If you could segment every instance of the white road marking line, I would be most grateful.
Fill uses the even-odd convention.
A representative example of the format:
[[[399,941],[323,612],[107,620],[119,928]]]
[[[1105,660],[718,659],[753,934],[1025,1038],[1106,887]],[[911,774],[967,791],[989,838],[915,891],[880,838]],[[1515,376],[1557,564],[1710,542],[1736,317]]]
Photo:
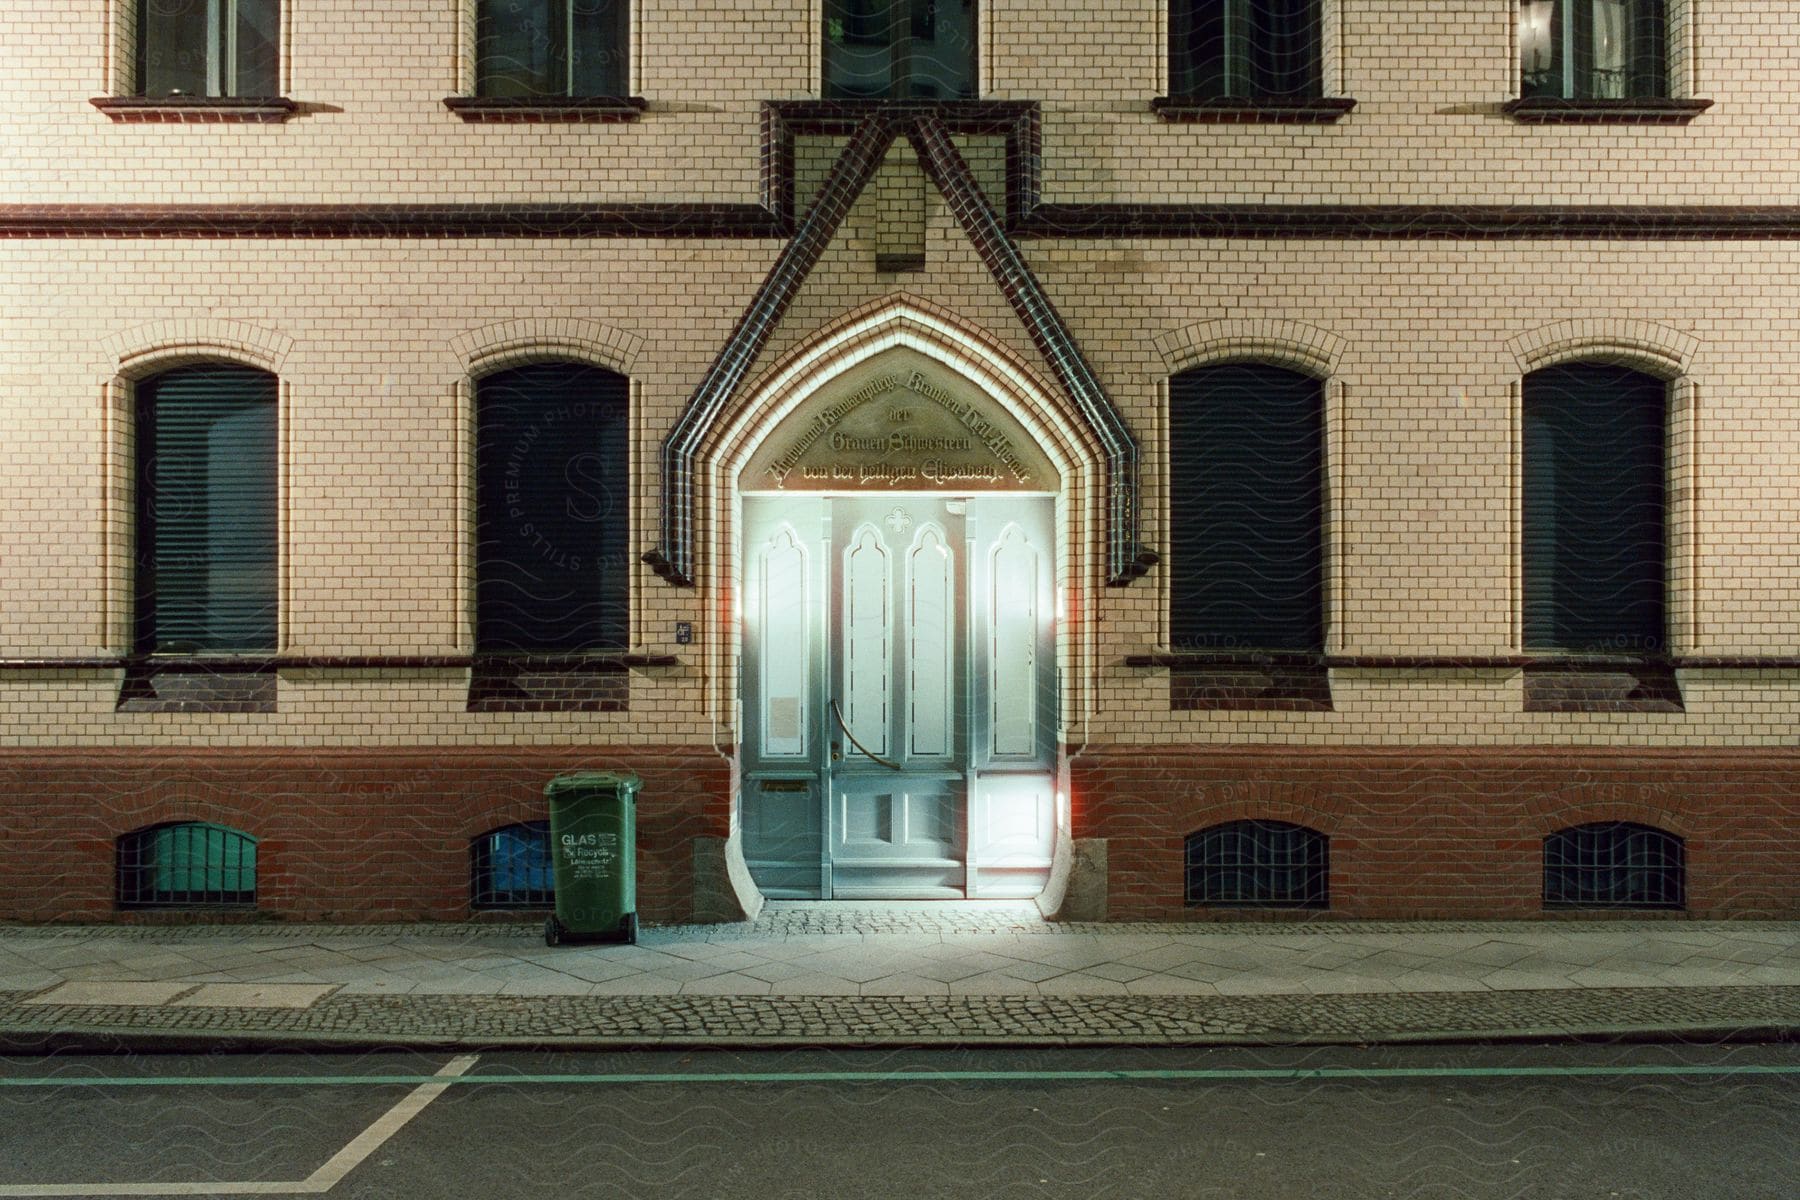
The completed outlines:
[[[333,1186],[402,1128],[431,1102],[449,1088],[449,1079],[464,1074],[478,1061],[478,1055],[457,1056],[435,1074],[446,1081],[421,1084],[305,1180],[311,1191],[324,1192]]]
[[[477,1055],[456,1056],[434,1075],[444,1081],[421,1083],[305,1180],[285,1181],[84,1183],[0,1184],[0,1197],[36,1198],[122,1196],[196,1196],[246,1194],[286,1195],[321,1194],[330,1190],[450,1086],[450,1080],[467,1072],[479,1060]]]

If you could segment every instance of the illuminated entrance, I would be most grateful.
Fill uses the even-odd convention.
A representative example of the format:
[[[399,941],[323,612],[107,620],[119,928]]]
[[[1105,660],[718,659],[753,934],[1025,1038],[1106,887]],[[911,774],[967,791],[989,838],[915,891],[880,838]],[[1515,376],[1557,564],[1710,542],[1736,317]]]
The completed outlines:
[[[797,898],[1022,897],[1041,892],[1049,873],[1054,839],[1057,728],[1055,470],[1012,418],[924,357],[901,351],[833,384],[787,417],[742,472],[743,651],[742,838],[750,875],[767,896]]]

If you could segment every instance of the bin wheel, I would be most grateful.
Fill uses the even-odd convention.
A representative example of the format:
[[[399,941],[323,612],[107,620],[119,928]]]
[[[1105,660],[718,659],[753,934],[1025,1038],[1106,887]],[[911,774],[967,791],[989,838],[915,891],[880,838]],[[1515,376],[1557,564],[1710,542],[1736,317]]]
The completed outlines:
[[[636,912],[626,915],[622,921],[625,943],[636,945],[638,940],[638,920]]]
[[[561,944],[563,929],[555,916],[551,916],[546,919],[544,930],[545,945],[554,947]]]

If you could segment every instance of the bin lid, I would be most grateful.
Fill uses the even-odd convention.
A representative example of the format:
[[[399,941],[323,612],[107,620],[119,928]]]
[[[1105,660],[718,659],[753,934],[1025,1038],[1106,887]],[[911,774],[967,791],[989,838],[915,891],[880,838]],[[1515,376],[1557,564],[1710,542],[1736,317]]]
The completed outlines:
[[[633,773],[592,770],[585,770],[566,773],[551,780],[546,784],[545,793],[547,797],[554,798],[559,794],[571,791],[587,791],[606,790],[629,796],[635,793],[641,785],[641,780]]]

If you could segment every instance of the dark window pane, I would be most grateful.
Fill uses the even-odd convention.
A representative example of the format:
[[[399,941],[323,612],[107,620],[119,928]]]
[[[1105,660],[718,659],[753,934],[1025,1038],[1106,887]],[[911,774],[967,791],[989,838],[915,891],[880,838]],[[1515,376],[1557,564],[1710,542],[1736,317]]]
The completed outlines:
[[[236,81],[232,94],[240,96],[274,96],[280,94],[279,77],[279,0],[236,0]]]
[[[627,64],[628,30],[628,0],[573,0],[570,19],[572,94],[579,96],[625,96],[629,91]]]
[[[149,96],[269,96],[279,94],[279,0],[138,0],[138,91]]]
[[[1523,588],[1525,649],[1534,651],[1659,653],[1665,646],[1665,433],[1666,387],[1661,380],[1621,367],[1585,362],[1541,370],[1526,377],[1523,394]]]
[[[823,41],[824,79],[823,94],[828,98],[918,98],[941,99],[971,98],[976,94],[975,63],[976,12],[973,0],[825,0]]]
[[[153,827],[121,836],[117,845],[118,902],[122,908],[254,905],[256,897],[256,841],[239,831],[205,823],[184,823]]]
[[[1176,649],[1230,648],[1314,651],[1323,649],[1322,530],[1323,384],[1297,372],[1260,364],[1230,364],[1185,372],[1171,380],[1170,451],[1171,644]]]
[[[1520,0],[1519,29],[1522,95],[1586,99],[1664,97],[1669,94],[1667,0]]]
[[[508,826],[477,837],[472,846],[472,906],[478,908],[517,908],[548,907],[554,903],[554,881],[550,859],[547,823],[541,821]]]
[[[140,93],[150,96],[184,95],[197,97],[218,93],[209,89],[209,21],[208,0],[140,0],[138,20],[138,76]]]
[[[1328,908],[1329,841],[1323,834],[1289,822],[1244,820],[1214,826],[1188,836],[1185,847],[1186,899],[1189,904],[1314,908]]]
[[[1170,11],[1170,94],[1192,98],[1307,99],[1322,95],[1321,38],[1318,0],[1176,0]]]
[[[496,373],[481,380],[477,391],[477,648],[483,652],[545,652],[620,649],[627,645],[627,533],[629,484],[626,449],[627,380],[614,372],[570,364],[542,364]]]
[[[1544,842],[1544,902],[1546,907],[1681,909],[1685,906],[1685,850],[1681,838],[1648,826],[1625,822],[1602,822],[1572,827],[1549,835]]]
[[[269,651],[275,649],[277,621],[277,558],[276,379],[265,372],[238,366],[208,365],[171,370],[138,386],[137,644],[139,652]]]
[[[500,98],[569,94],[566,0],[481,0],[477,24],[477,94]]]

